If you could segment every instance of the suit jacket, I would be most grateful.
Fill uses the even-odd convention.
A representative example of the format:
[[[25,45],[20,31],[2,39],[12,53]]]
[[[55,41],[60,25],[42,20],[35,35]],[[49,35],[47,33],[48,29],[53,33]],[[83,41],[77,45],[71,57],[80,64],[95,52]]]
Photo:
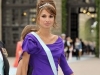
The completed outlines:
[[[8,59],[7,58],[3,53],[1,47],[0,49],[1,53],[2,53],[4,64],[4,75],[9,75],[9,68],[10,68]]]

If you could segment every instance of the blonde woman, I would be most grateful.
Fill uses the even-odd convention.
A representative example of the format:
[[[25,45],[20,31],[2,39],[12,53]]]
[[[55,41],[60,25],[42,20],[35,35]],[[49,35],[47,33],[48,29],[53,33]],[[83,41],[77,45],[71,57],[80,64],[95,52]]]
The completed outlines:
[[[21,64],[22,66],[21,56],[20,56],[22,52],[22,42],[27,34],[33,31],[36,32],[38,29],[39,28],[35,25],[29,25],[25,26],[21,33],[21,36],[20,40],[21,38],[20,44],[21,42],[20,46],[21,50],[18,52],[19,56],[17,57],[16,58],[17,67],[17,71],[16,75],[21,75],[21,67],[22,69]],[[18,64],[18,62],[19,62],[19,63]]]

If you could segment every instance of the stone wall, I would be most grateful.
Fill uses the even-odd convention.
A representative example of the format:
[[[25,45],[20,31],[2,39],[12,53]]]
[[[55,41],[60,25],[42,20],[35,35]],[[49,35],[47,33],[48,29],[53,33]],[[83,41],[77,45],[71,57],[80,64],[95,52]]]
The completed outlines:
[[[61,3],[62,5],[61,0],[57,1],[59,0],[54,0],[55,3],[57,8],[57,21],[56,19],[58,27],[57,28],[52,30],[52,32],[58,35],[62,34],[61,33],[62,25],[62,20],[60,19],[62,19],[61,15],[62,11],[61,13],[62,8],[61,10]],[[0,0],[0,40],[2,40],[2,14],[1,16],[2,12],[1,14],[2,9],[1,5],[2,1],[1,3],[2,0]]]
[[[88,21],[91,17],[86,14],[79,14],[79,38],[84,39],[85,39],[86,35],[85,30],[86,32],[86,30],[85,26],[87,25],[85,25],[87,21],[87,19]]]
[[[61,7],[62,3],[61,0],[57,1],[59,0],[54,0],[56,5],[57,11],[57,21],[56,19],[58,27],[55,29],[53,29],[53,32],[56,34],[60,35],[62,32],[61,33],[62,29],[62,11]]]

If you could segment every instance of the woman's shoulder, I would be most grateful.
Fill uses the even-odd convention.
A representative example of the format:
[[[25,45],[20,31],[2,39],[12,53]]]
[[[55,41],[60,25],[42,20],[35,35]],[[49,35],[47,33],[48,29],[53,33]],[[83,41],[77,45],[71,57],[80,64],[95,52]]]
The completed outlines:
[[[29,33],[25,36],[25,39],[34,39],[35,37],[31,32]]]
[[[31,41],[35,43],[39,43],[38,40],[34,34],[33,35],[31,31],[30,33],[29,33],[25,36],[25,40],[27,40]]]
[[[56,41],[56,43],[63,43],[62,38],[58,35],[52,35],[55,37]]]

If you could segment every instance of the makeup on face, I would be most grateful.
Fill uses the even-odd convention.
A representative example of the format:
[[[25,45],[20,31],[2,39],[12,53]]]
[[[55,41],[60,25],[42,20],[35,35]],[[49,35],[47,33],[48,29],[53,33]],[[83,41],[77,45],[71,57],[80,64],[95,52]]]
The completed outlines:
[[[54,23],[54,16],[45,10],[43,10],[40,15],[39,22],[40,20],[40,25],[50,26],[51,27]]]

